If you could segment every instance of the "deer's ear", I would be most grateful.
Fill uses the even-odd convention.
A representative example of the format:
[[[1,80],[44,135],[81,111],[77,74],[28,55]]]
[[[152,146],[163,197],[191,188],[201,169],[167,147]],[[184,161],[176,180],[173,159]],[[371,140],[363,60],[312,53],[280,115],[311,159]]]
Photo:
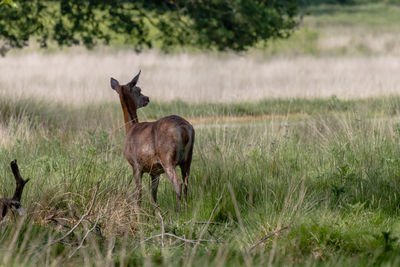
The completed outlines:
[[[111,88],[118,92],[119,92],[119,83],[116,79],[112,78],[110,80]]]
[[[141,75],[141,69],[139,72],[132,80],[129,84],[130,87],[134,87],[137,83],[139,79],[140,73]]]

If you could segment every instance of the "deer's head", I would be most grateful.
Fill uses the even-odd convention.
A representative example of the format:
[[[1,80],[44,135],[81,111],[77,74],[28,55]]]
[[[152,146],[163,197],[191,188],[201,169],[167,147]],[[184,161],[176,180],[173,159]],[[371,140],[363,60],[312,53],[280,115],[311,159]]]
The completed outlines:
[[[139,79],[139,78],[141,71],[139,71],[139,73],[128,83],[124,85],[120,85],[118,81],[116,79],[112,78],[111,78],[110,82],[111,84],[111,88],[115,90],[122,98],[129,98],[129,100],[133,101],[135,105],[136,109],[146,106],[150,101],[148,96],[143,95],[141,92],[141,88],[137,86],[136,85]],[[128,99],[124,100],[128,102]]]

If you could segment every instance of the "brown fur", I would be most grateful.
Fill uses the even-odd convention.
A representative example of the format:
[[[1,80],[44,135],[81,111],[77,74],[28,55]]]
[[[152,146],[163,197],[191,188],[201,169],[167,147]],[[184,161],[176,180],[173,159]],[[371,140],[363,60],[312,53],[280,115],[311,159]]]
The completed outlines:
[[[159,180],[159,175],[165,172],[174,187],[176,194],[177,208],[180,208],[182,185],[175,170],[177,165],[181,168],[185,198],[187,201],[187,196],[188,178],[190,171],[195,133],[191,124],[181,117],[174,115],[165,117],[153,122],[148,122],[138,123],[136,109],[145,106],[149,103],[149,98],[140,93],[140,88],[135,86],[138,80],[140,72],[129,84],[121,86],[116,80],[112,79],[111,84],[112,88],[119,94],[125,121],[126,129],[125,157],[132,167],[135,182],[134,203],[136,208],[140,207],[140,203],[142,195],[142,177],[143,173],[149,173],[152,179],[152,196],[155,206],[157,201],[157,191]]]

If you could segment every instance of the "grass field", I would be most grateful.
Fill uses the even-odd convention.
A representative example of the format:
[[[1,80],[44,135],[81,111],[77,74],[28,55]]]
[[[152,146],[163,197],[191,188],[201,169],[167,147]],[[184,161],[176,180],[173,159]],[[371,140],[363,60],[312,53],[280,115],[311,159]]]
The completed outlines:
[[[322,6],[312,9],[299,32],[289,40],[276,42],[264,50],[258,49],[244,55],[187,52],[164,55],[150,50],[137,56],[125,48],[100,49],[88,52],[79,48],[44,52],[30,51],[12,52],[0,61],[0,197],[12,196],[14,182],[9,163],[16,158],[24,178],[31,178],[24,191],[22,202],[28,214],[22,218],[11,213],[0,224],[0,266],[55,266],[59,265],[142,266],[174,265],[197,266],[293,266],[397,266],[400,262],[400,123],[399,66],[398,7],[377,4],[342,8]],[[139,221],[130,202],[133,187],[131,170],[122,153],[125,134],[121,108],[116,95],[109,87],[110,75],[126,83],[141,68],[143,72],[139,85],[152,102],[138,112],[140,121],[148,121],[172,114],[183,116],[193,123],[197,133],[189,187],[189,201],[180,214],[175,212],[175,193],[169,181],[163,175],[158,193],[162,219],[153,214],[150,202],[150,176],[144,175],[143,207]],[[379,41],[395,40],[389,50],[375,45],[382,36],[390,36]],[[73,233],[55,243],[82,219]],[[362,40],[367,49],[357,47]]]
[[[138,55],[133,52],[125,51],[114,52],[98,51],[87,53],[80,51],[72,51],[65,53],[45,54],[36,52],[26,55],[10,55],[0,61],[0,82],[4,93],[18,97],[32,96],[76,104],[107,102],[115,101],[115,92],[108,87],[111,76],[126,84],[141,68],[142,72],[139,85],[153,100],[166,101],[180,100],[191,103],[254,101],[267,98],[299,98],[330,97],[334,95],[346,99],[394,94],[398,92],[400,60],[400,56],[390,55],[358,56],[316,56],[305,55],[293,57],[285,56],[263,58],[256,53],[252,53],[242,56],[229,55],[185,54],[164,55],[154,52],[146,52]]]
[[[162,249],[160,238],[146,239],[161,233],[159,218],[153,216],[149,201],[149,177],[145,176],[144,210],[139,224],[133,215],[128,199],[132,189],[130,168],[121,154],[124,134],[121,112],[117,103],[89,108],[61,107],[47,102],[21,101],[6,101],[1,105],[3,118],[1,153],[1,196],[10,195],[14,184],[8,162],[17,157],[24,176],[33,178],[25,190],[23,202],[30,214],[23,220],[9,216],[0,229],[2,265],[73,264],[164,264],[168,265],[185,264],[201,265],[207,262],[212,265],[229,264],[235,265],[272,264],[361,264],[398,263],[400,226],[398,222],[399,211],[400,139],[399,97],[348,101],[335,99],[299,101],[292,106],[295,113],[290,113],[292,101],[272,101],[268,104],[249,103],[241,105],[251,111],[265,107],[257,112],[246,113],[233,104],[224,104],[185,106],[154,103],[142,111],[141,117],[148,114],[175,113],[190,117],[194,114],[203,113],[217,118],[211,122],[193,122],[197,133],[188,205],[179,216],[174,210],[174,191],[167,179],[162,179],[159,191],[159,203],[162,209],[166,232],[190,239],[218,240],[223,243],[205,242],[198,246],[167,237]],[[63,242],[49,246],[50,242],[68,231],[87,210],[97,186],[98,192],[91,214],[77,230]],[[271,114],[270,118],[224,121],[223,115],[245,115]],[[291,227],[249,251],[256,242],[268,234],[285,226]],[[100,215],[98,227],[88,235],[85,246],[75,251],[86,232],[91,227]],[[210,220],[218,225],[197,224]]]

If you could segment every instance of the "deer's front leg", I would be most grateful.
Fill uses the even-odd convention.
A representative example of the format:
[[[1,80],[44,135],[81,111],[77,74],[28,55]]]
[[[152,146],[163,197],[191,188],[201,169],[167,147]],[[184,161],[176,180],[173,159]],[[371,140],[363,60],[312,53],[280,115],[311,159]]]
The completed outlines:
[[[134,177],[135,186],[133,192],[133,204],[134,212],[137,214],[139,214],[141,205],[142,195],[142,173],[140,169],[133,167],[132,166],[133,172],[133,179]]]

